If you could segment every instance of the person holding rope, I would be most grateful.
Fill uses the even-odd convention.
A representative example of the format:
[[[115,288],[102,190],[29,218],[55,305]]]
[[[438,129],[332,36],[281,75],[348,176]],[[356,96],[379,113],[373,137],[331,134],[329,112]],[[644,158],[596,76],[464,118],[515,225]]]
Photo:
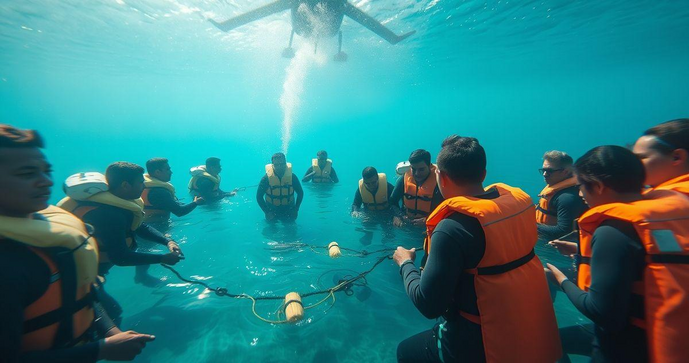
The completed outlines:
[[[424,244],[427,260],[422,273],[414,264],[415,250],[398,247],[393,256],[400,269],[406,291],[416,308],[428,319],[444,318],[431,329],[408,338],[398,345],[397,358],[399,362],[448,362],[461,360],[472,362],[500,362],[515,361],[552,363],[561,357],[561,348],[556,320],[541,262],[533,251],[537,238],[535,208],[529,196],[521,190],[504,184],[495,184],[484,189],[483,184],[486,174],[486,153],[476,138],[454,137],[452,142],[446,142],[438,156],[435,176],[442,195],[447,199],[426,218],[427,236]]]

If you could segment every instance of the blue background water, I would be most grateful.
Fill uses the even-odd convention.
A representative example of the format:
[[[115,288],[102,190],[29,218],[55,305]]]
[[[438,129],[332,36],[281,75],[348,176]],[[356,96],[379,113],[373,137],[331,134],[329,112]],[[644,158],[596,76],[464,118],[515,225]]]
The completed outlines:
[[[301,242],[323,246],[333,239],[350,248],[363,249],[421,245],[417,231],[396,230],[386,238],[380,227],[366,227],[348,214],[361,169],[369,164],[393,176],[395,164],[417,148],[426,148],[435,156],[444,137],[454,133],[478,137],[488,152],[488,182],[500,181],[521,187],[534,197],[543,185],[537,171],[543,151],[561,148],[576,157],[597,144],[629,144],[651,124],[689,115],[689,3],[685,1],[463,1],[423,0],[357,1],[353,2],[397,32],[416,30],[416,35],[393,47],[349,19],[342,26],[349,62],[341,64],[330,61],[336,51],[334,39],[320,42],[317,56],[304,38],[295,38],[304,62],[294,65],[279,56],[289,37],[289,13],[278,14],[226,34],[216,30],[204,18],[221,20],[261,4],[266,1],[130,0],[57,2],[5,0],[0,3],[0,121],[41,131],[49,143],[46,152],[54,166],[57,185],[72,173],[88,170],[103,171],[110,162],[123,160],[141,163],[154,156],[169,157],[180,196],[186,197],[187,169],[214,155],[223,159],[224,189],[257,184],[272,153],[281,150],[283,110],[279,102],[285,86],[303,86],[293,99],[294,119],[288,157],[298,175],[304,174],[317,150],[328,149],[342,183],[324,191],[308,186],[296,227],[267,227],[255,202],[255,189],[249,189],[216,207],[202,207],[187,217],[175,218],[170,233],[181,243],[188,259],[177,266],[182,273],[237,292],[260,295],[315,290],[319,275],[327,286],[333,269],[366,270],[376,257],[332,259],[306,251],[276,252],[269,250],[270,242]],[[432,326],[407,300],[394,264],[384,263],[367,277],[374,294],[364,302],[340,294],[332,310],[325,305],[308,311],[306,320],[296,325],[269,326],[253,317],[248,302],[215,297],[180,282],[160,266],[151,269],[152,274],[165,277],[169,285],[155,290],[133,284],[133,268],[116,268],[109,276],[108,288],[125,308],[125,328],[158,335],[137,361],[375,361],[394,361],[397,342]],[[562,296],[555,303],[560,327],[585,322]],[[538,249],[544,260],[568,264],[545,247]],[[259,313],[273,318],[277,303],[260,303]],[[58,186],[52,201],[63,197]]]

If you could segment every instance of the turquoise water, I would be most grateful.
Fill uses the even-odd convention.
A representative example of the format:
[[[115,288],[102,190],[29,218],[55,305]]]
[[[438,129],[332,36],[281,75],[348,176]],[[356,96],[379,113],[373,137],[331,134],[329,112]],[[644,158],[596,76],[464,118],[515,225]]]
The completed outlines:
[[[597,144],[628,144],[650,125],[689,114],[689,3],[685,1],[483,1],[401,0],[352,2],[399,33],[416,29],[416,35],[393,47],[349,19],[342,26],[347,63],[334,63],[335,39],[320,42],[315,56],[312,45],[299,36],[295,40],[298,56],[292,61],[279,57],[289,38],[289,13],[276,15],[224,34],[204,19],[222,20],[267,1],[154,0],[58,1],[0,1],[0,122],[41,130],[47,140],[47,156],[54,165],[57,185],[70,174],[82,171],[103,171],[110,162],[124,160],[144,164],[149,157],[169,157],[175,186],[186,200],[187,169],[214,155],[223,159],[223,189],[257,184],[272,153],[288,146],[288,159],[300,177],[318,150],[327,149],[342,182],[327,190],[305,186],[306,196],[296,226],[268,226],[255,202],[255,189],[249,189],[215,207],[202,207],[184,218],[174,218],[169,233],[182,244],[187,259],[176,266],[181,273],[240,294],[266,295],[313,291],[332,282],[333,269],[363,271],[371,267],[377,257],[332,259],[308,251],[272,251],[274,242],[324,245],[333,240],[348,248],[373,250],[401,245],[409,247],[422,245],[418,231],[402,230],[385,231],[379,226],[367,226],[349,216],[349,209],[362,167],[372,165],[392,176],[396,165],[418,147],[437,155],[442,138],[453,133],[478,137],[488,152],[488,182],[499,181],[522,187],[534,197],[543,185],[537,171],[543,151],[557,148],[578,156]],[[124,327],[158,336],[136,361],[212,362],[217,361],[315,362],[394,361],[397,342],[434,325],[419,314],[406,297],[395,265],[386,261],[366,277],[373,294],[365,301],[339,294],[333,308],[328,303],[307,311],[306,319],[296,325],[269,325],[253,317],[249,301],[221,298],[181,283],[163,267],[153,267],[150,273],[165,278],[167,286],[153,290],[133,283],[134,268],[114,268],[107,286],[125,309]],[[555,303],[559,324],[565,326],[586,322],[561,295]],[[279,303],[265,302],[258,305],[259,314],[274,319]],[[568,262],[545,248],[538,249],[542,259],[566,266]],[[283,122],[291,121],[289,141],[284,139]],[[53,202],[63,197],[59,187],[54,188]]]

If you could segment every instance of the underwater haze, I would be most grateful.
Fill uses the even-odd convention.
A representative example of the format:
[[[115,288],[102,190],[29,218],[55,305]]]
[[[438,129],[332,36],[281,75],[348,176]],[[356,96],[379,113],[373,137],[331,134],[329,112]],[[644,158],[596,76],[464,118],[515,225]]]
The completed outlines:
[[[224,34],[206,19],[221,21],[266,4],[268,0],[0,0],[0,122],[41,131],[47,142],[46,155],[55,168],[54,204],[64,196],[60,186],[68,175],[85,171],[103,171],[114,160],[143,164],[152,157],[168,157],[179,197],[188,201],[189,168],[203,163],[209,155],[223,159],[222,188],[250,187],[232,198],[173,220],[168,232],[180,243],[187,259],[174,266],[182,275],[236,292],[259,296],[315,291],[332,286],[337,277],[369,270],[382,254],[333,260],[308,248],[276,248],[293,242],[322,246],[337,240],[342,247],[371,251],[401,246],[421,247],[421,231],[368,225],[348,214],[363,167],[374,166],[392,179],[396,164],[420,147],[429,150],[435,159],[443,138],[451,134],[477,137],[488,153],[488,183],[501,182],[524,188],[534,199],[544,183],[537,170],[546,150],[564,150],[576,158],[598,144],[631,144],[648,126],[689,115],[689,0],[584,1],[554,0],[527,1],[359,0],[350,2],[398,33],[417,32],[394,47],[347,17],[342,25],[344,51],[350,56],[346,62],[334,62],[338,38],[319,39],[316,52],[314,41],[294,35],[295,58],[281,58],[291,32],[289,11],[273,15]],[[434,325],[414,308],[405,294],[396,264],[388,259],[366,276],[366,286],[354,286],[354,297],[338,292],[334,306],[331,300],[306,311],[305,319],[296,324],[270,325],[253,316],[250,301],[220,297],[197,286],[187,285],[161,266],[152,267],[150,273],[165,280],[166,286],[152,289],[134,283],[134,267],[115,267],[108,276],[108,290],[124,308],[123,328],[156,335],[136,362],[213,362],[236,361],[287,362],[394,362],[397,343]],[[304,184],[305,196],[296,225],[268,225],[255,201],[256,187],[272,154],[285,150],[297,176],[303,176],[318,150],[327,149],[341,183],[324,188]],[[562,295],[554,303],[560,327],[587,323]],[[541,244],[537,251],[543,260],[567,267],[569,262]],[[256,309],[261,316],[277,320],[278,302],[258,302]],[[305,298],[305,304],[317,303],[323,296]]]

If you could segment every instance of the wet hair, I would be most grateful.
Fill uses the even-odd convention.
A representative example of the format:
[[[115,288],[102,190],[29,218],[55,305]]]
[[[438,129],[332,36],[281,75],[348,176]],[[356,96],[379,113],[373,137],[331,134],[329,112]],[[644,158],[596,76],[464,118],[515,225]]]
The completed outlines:
[[[284,153],[280,152],[273,154],[271,158],[271,162],[273,162],[273,163],[277,160],[285,160],[286,162],[286,156]]]
[[[207,168],[213,166],[219,166],[220,164],[220,159],[216,157],[210,157],[206,159],[206,166]]]
[[[566,153],[561,151],[556,150],[552,150],[547,152],[543,155],[543,160],[546,160],[552,163],[561,168],[570,168],[573,164],[573,158]]]
[[[328,155],[326,151],[325,150],[321,150],[317,152],[317,158],[319,158],[320,160],[321,156],[324,156],[326,159],[328,156]]]
[[[659,124],[645,131],[643,135],[646,136],[654,136],[656,141],[651,147],[662,154],[667,155],[678,149],[683,149],[689,152],[689,119],[676,119]]]
[[[378,175],[378,171],[374,167],[370,166],[365,168],[364,168],[362,172],[362,177],[365,179],[371,178]]]
[[[445,145],[440,152],[437,159],[438,168],[449,176],[451,180],[457,183],[482,183],[487,164],[485,151],[476,138],[470,137],[457,137],[454,141]]]
[[[442,143],[441,146],[443,148],[453,143],[462,138],[461,136],[454,134],[445,138]]]
[[[6,124],[0,124],[0,147],[13,148],[44,148],[44,141],[37,131],[33,130],[21,130]]]
[[[412,164],[420,162],[424,162],[427,166],[430,166],[431,162],[431,156],[430,152],[427,151],[422,149],[417,149],[411,153],[408,160]]]
[[[168,164],[169,163],[168,159],[164,158],[153,158],[149,160],[148,160],[146,164],[146,169],[148,174],[151,175],[156,171],[162,169],[162,167]]]
[[[574,165],[575,172],[579,181],[586,187],[594,182],[599,182],[611,189],[619,193],[640,193],[644,185],[644,181],[646,176],[644,166],[638,157],[631,151],[624,147],[611,145],[597,147],[590,150],[576,161]]]
[[[111,190],[114,188],[119,188],[123,182],[127,182],[133,184],[137,179],[143,175],[144,169],[140,166],[136,164],[127,162],[116,162],[109,165],[106,171],[106,179]]]

